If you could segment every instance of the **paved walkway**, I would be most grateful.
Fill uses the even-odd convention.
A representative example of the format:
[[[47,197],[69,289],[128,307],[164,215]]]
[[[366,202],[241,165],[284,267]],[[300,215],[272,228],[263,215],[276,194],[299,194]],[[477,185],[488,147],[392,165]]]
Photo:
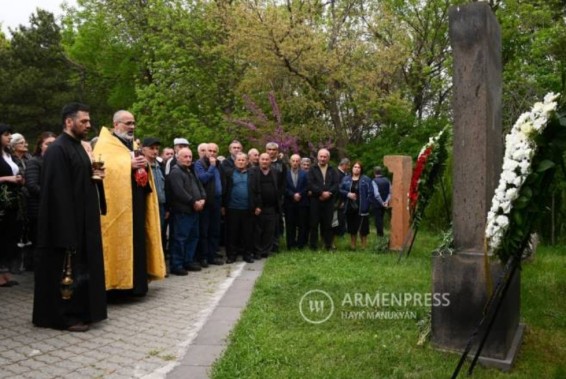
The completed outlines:
[[[31,322],[33,286],[33,273],[13,277],[21,284],[11,288],[0,288],[0,378],[114,378],[207,378],[210,364],[221,354],[225,346],[225,339],[246,303],[256,279],[262,271],[263,260],[252,264],[239,263],[221,266],[212,266],[200,272],[192,272],[186,277],[173,276],[150,284],[150,291],[146,297],[119,304],[108,304],[108,320],[95,324],[87,333],[74,333],[34,327]]]

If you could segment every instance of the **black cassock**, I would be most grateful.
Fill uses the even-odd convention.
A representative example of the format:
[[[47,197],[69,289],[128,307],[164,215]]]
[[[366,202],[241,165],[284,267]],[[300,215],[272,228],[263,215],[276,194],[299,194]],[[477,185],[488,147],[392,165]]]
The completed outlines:
[[[36,251],[38,262],[35,272],[35,281],[33,323],[37,326],[64,329],[79,322],[90,323],[106,319],[107,315],[106,298],[100,220],[101,212],[105,212],[103,185],[92,180],[91,162],[80,141],[64,133],[50,145],[45,154],[41,176],[42,180],[38,221],[38,243]],[[69,300],[64,300],[60,292],[63,267],[67,250],[75,251],[71,258],[72,265],[73,295]]]

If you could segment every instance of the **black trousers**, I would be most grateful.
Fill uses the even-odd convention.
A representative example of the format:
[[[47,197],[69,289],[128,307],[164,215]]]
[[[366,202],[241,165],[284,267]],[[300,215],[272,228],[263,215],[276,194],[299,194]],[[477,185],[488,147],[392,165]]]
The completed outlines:
[[[285,207],[285,221],[286,237],[287,249],[299,248],[300,249],[304,248],[307,242],[306,235],[307,237],[307,229],[309,228],[308,221],[308,209],[309,208],[297,205],[294,205]]]
[[[375,207],[374,210],[375,223],[376,227],[377,235],[380,236],[384,236],[384,226],[383,224],[384,216],[386,209],[382,207]]]
[[[332,199],[322,202],[318,199],[312,199],[310,209],[310,240],[309,245],[311,249],[318,249],[318,229],[320,225],[320,233],[323,239],[324,247],[328,250],[332,249],[332,221],[334,209],[334,203]]]
[[[229,249],[226,250],[229,252],[228,258],[236,258],[239,254],[243,257],[248,257],[252,255],[254,251],[253,237],[255,225],[255,217],[252,212],[249,210],[227,209],[226,216],[226,222],[230,225],[228,239]]]
[[[256,216],[254,239],[254,251],[256,255],[268,256],[272,249],[273,245],[273,239],[274,235],[280,215],[276,212],[275,208],[264,208],[259,216]]]

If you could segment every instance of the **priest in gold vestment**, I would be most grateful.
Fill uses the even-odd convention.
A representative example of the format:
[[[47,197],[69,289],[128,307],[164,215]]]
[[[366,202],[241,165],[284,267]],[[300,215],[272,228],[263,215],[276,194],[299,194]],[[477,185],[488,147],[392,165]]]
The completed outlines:
[[[148,281],[164,278],[166,272],[161,237],[158,201],[151,170],[147,168],[147,162],[143,156],[136,154],[138,146],[134,146],[135,117],[129,112],[122,110],[114,114],[112,132],[103,126],[93,153],[95,159],[103,159],[106,172],[104,184],[106,193],[107,213],[101,219],[106,288],[110,295],[144,296],[148,290]]]

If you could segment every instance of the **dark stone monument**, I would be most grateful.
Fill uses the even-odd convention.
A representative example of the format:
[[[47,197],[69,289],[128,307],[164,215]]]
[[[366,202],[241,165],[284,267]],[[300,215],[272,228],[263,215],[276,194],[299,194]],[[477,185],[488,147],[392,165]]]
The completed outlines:
[[[484,238],[487,214],[491,206],[491,200],[498,183],[503,154],[503,139],[501,121],[501,93],[502,83],[501,44],[499,24],[487,3],[477,2],[465,5],[452,7],[449,14],[449,30],[454,59],[453,97],[454,117],[453,210],[453,231],[456,254],[448,257],[433,257],[433,293],[449,293],[450,305],[446,307],[432,307],[432,344],[439,349],[461,352],[465,348],[472,333],[481,319],[489,297],[485,266],[484,247]],[[516,271],[492,330],[480,357],[480,363],[506,370],[510,369],[522,338],[523,326],[519,324],[520,304],[520,272]],[[502,269],[501,264],[492,260],[489,264],[494,287]],[[476,348],[484,331],[480,331],[475,346]],[[471,352],[472,358],[475,353],[475,348]]]

